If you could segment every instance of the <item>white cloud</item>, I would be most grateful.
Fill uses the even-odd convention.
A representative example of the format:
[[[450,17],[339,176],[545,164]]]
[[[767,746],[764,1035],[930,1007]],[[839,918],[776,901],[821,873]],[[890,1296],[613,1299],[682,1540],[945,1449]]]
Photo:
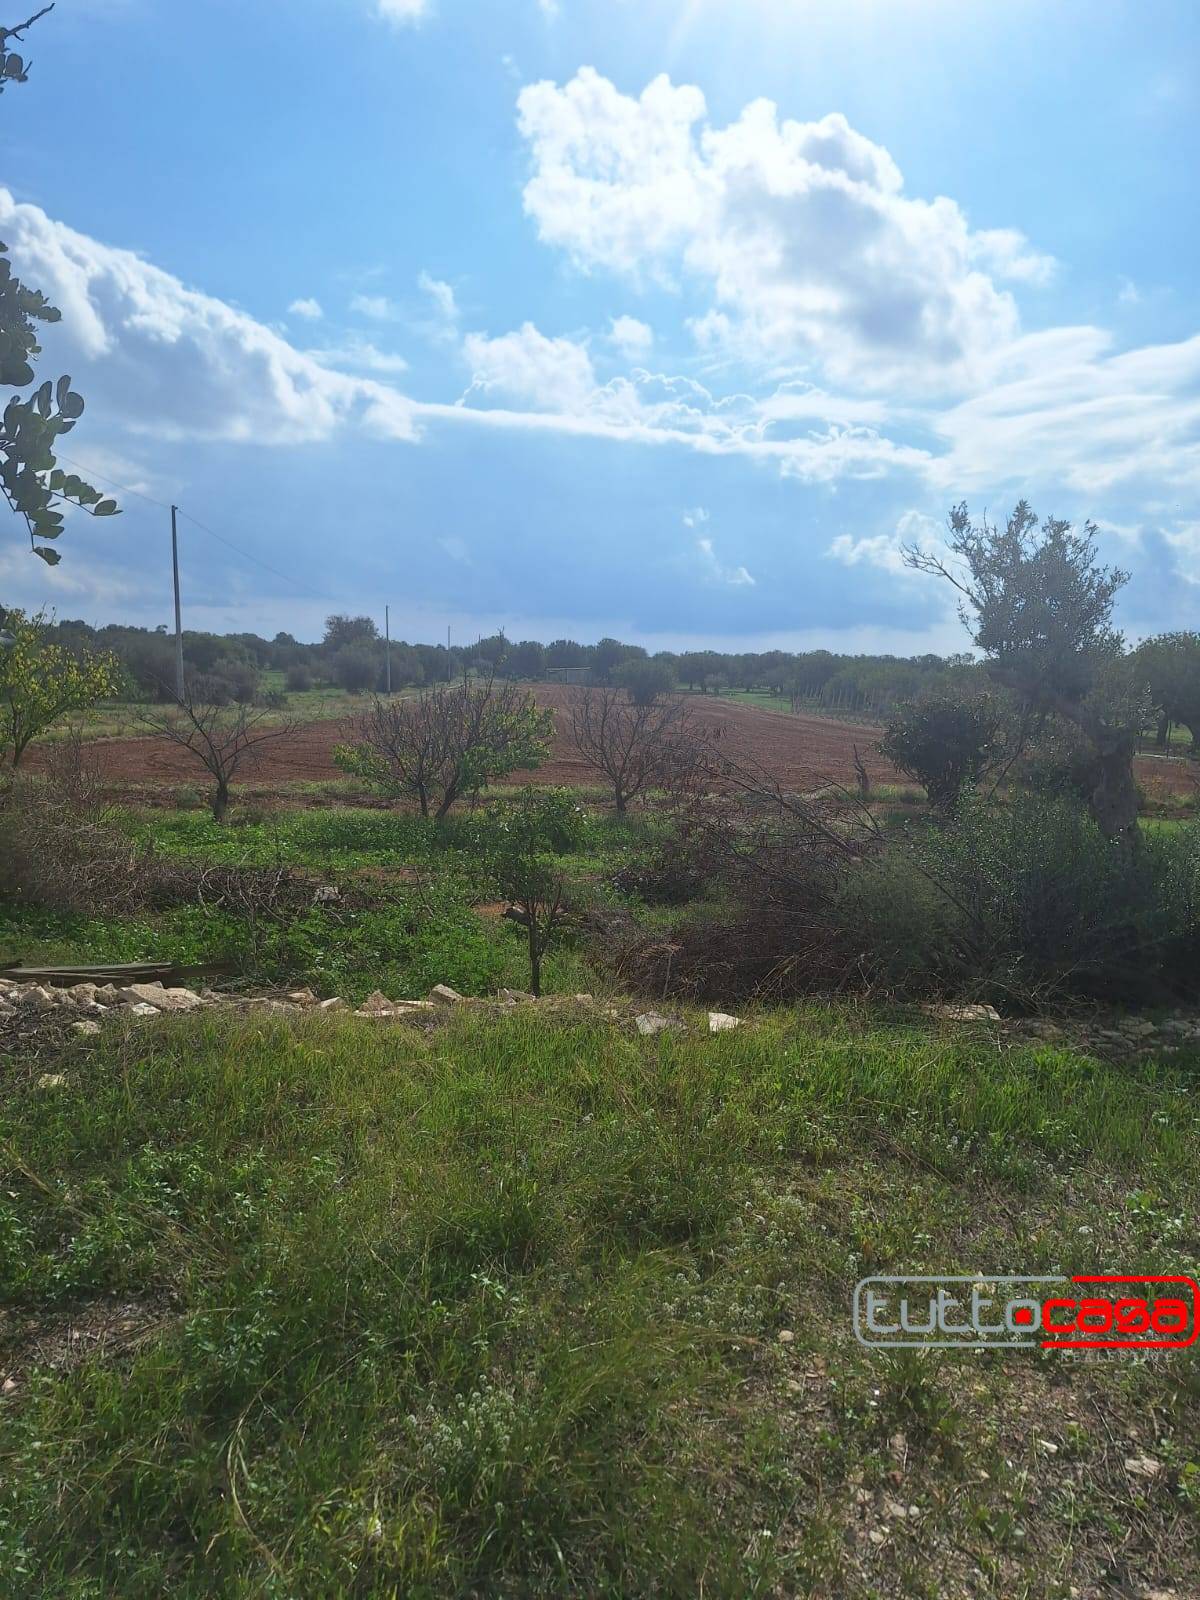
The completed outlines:
[[[871,565],[893,575],[912,574],[903,561],[903,546],[915,544],[927,550],[944,548],[944,530],[933,518],[914,510],[902,514],[893,533],[858,537],[847,534],[836,536],[825,554],[847,566]]]
[[[1054,257],[1034,251],[1023,233],[1011,227],[976,231],[969,239],[970,258],[1000,277],[1037,286],[1045,286],[1053,280],[1059,266]]]
[[[545,337],[532,323],[526,322],[520,329],[493,339],[478,333],[467,334],[463,351],[474,376],[468,394],[498,392],[528,403],[540,410],[578,412],[586,408],[595,389],[595,376],[588,350],[570,339]]]
[[[559,0],[538,0],[538,7],[546,21],[556,21],[561,11]]]
[[[612,318],[608,339],[627,360],[645,359],[649,354],[654,342],[654,331],[649,325],[629,315],[623,315]]]
[[[982,356],[1018,332],[1016,303],[979,265],[1025,282],[1044,280],[1051,261],[1031,251],[1016,230],[973,231],[954,200],[908,197],[893,157],[834,112],[815,122],[782,121],[771,101],[755,100],[725,129],[709,125],[702,91],[658,76],[635,100],[587,66],[562,88],[548,81],[527,86],[518,97],[518,120],[534,162],[523,200],[544,241],[566,248],[577,264],[670,283],[682,271],[712,293],[715,317],[697,322],[697,336],[746,356],[817,359],[834,378],[882,389],[902,381],[945,387],[966,382]]]
[[[370,372],[386,375],[398,375],[408,369],[408,363],[402,355],[383,351],[371,342],[351,335],[338,346],[314,349],[307,352],[313,359],[330,368]]]
[[[949,450],[931,461],[933,482],[955,493],[1012,483],[1072,490],[1088,496],[1098,512],[1097,498],[1122,485],[1156,493],[1164,488],[1194,492],[1200,487],[1200,337],[1111,354],[1112,335],[1094,327],[1056,329],[1028,336],[1001,354],[981,391],[933,419],[933,427],[948,442]]]
[[[696,540],[696,549],[699,555],[703,572],[708,582],[728,587],[753,587],[757,582],[744,566],[740,565],[732,568],[724,566],[717,557],[712,538],[703,537]]]
[[[397,322],[401,320],[402,314],[400,307],[384,295],[372,295],[357,293],[350,299],[350,309],[355,312],[372,320],[388,322]]]
[[[744,454],[775,465],[783,476],[814,482],[876,477],[892,470],[924,471],[929,459],[923,448],[894,443],[874,428],[832,421],[800,432],[767,416],[764,403],[745,393],[718,397],[694,379],[640,369],[598,385],[587,348],[573,340],[545,336],[529,322],[520,329],[495,339],[473,333],[464,340],[464,354],[473,371],[473,382],[455,408],[418,404],[419,416],[457,415],[503,426],[647,443],[684,445],[709,454]],[[474,398],[503,395],[532,408],[525,411],[472,405]],[[815,405],[806,415],[814,423],[820,419]]]
[[[288,307],[289,314],[301,317],[306,320],[320,320],[324,315],[322,305],[314,298],[297,298]]]
[[[1129,277],[1121,276],[1120,281],[1120,287],[1117,297],[1118,303],[1124,305],[1136,305],[1141,303],[1143,297],[1136,284]]]
[[[433,278],[427,271],[422,270],[418,277],[418,288],[430,298],[438,315],[449,324],[457,320],[459,312],[453,287],[447,282]]]
[[[195,290],[131,252],[105,245],[52,220],[37,206],[16,203],[8,191],[0,187],[0,227],[18,268],[60,307],[64,319],[46,335],[54,359],[70,363],[103,413],[136,433],[274,444],[308,442],[328,437],[339,425],[356,420],[400,438],[415,437],[411,408],[403,396],[376,383],[335,373],[257,320],[219,300]]]
[[[702,526],[709,521],[709,513],[705,507],[697,507],[684,513],[682,518],[684,526],[691,528]]]
[[[430,10],[429,0],[376,0],[377,14],[384,19],[400,24],[414,24],[423,19]]]

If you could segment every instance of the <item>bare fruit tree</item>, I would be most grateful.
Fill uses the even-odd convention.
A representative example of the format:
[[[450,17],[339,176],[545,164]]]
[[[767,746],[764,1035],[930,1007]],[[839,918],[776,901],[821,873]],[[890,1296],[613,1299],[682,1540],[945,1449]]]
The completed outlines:
[[[594,687],[578,691],[571,702],[573,740],[583,760],[611,785],[617,816],[624,816],[630,802],[655,789],[676,786],[681,779],[696,772],[703,761],[703,749],[692,725],[684,698],[671,696],[639,703],[622,688]]]
[[[422,816],[441,821],[459,798],[476,794],[495,779],[516,770],[536,768],[547,758],[553,730],[553,712],[538,709],[529,694],[510,683],[488,678],[479,682],[442,686],[407,699],[378,699],[367,713],[355,720],[353,743],[336,748],[333,758],[340,769],[364,779],[392,798],[415,800]]]
[[[202,698],[190,690],[185,697],[162,711],[145,710],[140,720],[153,732],[184,749],[210,774],[214,784],[210,804],[215,822],[224,822],[230,803],[230,786],[237,772],[246,765],[257,765],[264,744],[296,733],[296,723],[268,723],[269,711],[244,705],[224,706]]]

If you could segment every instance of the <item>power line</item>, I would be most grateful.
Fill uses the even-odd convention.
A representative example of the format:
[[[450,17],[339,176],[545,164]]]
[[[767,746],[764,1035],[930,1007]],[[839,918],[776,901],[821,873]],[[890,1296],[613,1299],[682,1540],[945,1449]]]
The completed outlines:
[[[179,515],[195,525],[211,537],[237,554],[282,581],[289,583],[323,604],[328,602],[328,596],[322,595],[292,575],[275,568],[252,553],[242,548],[181,507],[175,508],[142,491],[120,483],[108,475],[99,472],[85,464],[60,454],[59,459],[81,470],[124,495],[131,495],[166,511],[177,510]]]

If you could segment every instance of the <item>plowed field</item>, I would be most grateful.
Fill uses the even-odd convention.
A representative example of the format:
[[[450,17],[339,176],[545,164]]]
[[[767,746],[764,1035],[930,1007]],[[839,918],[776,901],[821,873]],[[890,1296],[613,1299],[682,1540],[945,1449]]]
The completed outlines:
[[[855,746],[873,780],[884,783],[906,781],[873,750],[881,730],[864,724],[841,723],[825,717],[769,711],[753,705],[700,696],[689,696],[689,707],[697,725],[732,759],[762,767],[787,788],[811,787],[821,779],[853,784]],[[266,745],[255,765],[246,767],[237,780],[260,789],[297,782],[328,780],[340,776],[332,761],[333,748],[352,736],[351,722],[331,719],[303,724],[294,734]],[[101,769],[114,791],[133,794],[149,788],[203,782],[205,774],[190,755],[158,737],[100,740],[93,746]],[[583,787],[597,782],[596,776],[579,757],[572,742],[569,706],[572,690],[541,685],[533,690],[539,704],[555,710],[556,734],[551,759],[534,774],[515,774],[507,781]],[[1186,792],[1193,787],[1192,763],[1143,758],[1138,761],[1138,778],[1148,790]],[[29,766],[38,766],[37,753],[30,751]]]

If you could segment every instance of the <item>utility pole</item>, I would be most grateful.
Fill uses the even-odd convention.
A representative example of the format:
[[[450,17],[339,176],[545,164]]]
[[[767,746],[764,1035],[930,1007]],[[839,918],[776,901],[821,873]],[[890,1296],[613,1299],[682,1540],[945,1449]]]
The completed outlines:
[[[451,628],[448,623],[447,630],[447,679],[448,683],[452,683],[453,677],[452,660],[450,652],[451,650]]]
[[[389,697],[392,692],[391,659],[390,650],[390,607],[385,604],[385,649],[386,671],[386,693]]]
[[[177,508],[173,503],[170,509],[171,515],[175,626],[176,660],[176,698],[181,704],[184,700],[185,693],[180,590],[177,530],[176,520]]]

